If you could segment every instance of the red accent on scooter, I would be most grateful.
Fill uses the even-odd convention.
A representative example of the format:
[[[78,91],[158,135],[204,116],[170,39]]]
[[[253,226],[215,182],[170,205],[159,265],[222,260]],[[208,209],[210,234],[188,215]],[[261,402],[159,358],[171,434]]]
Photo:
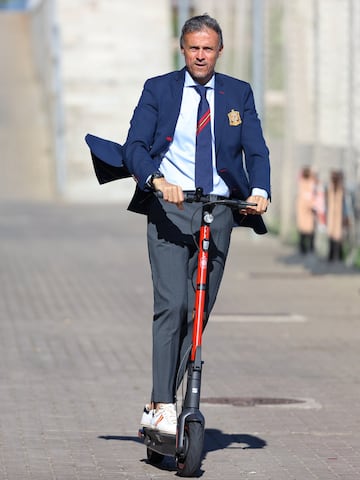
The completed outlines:
[[[200,230],[198,262],[197,277],[196,286],[195,309],[192,340],[192,348],[190,358],[191,361],[195,361],[196,347],[201,346],[202,340],[203,325],[204,319],[203,320],[206,294],[206,288],[202,288],[207,285],[208,248],[210,237],[210,227],[207,225],[201,225]]]

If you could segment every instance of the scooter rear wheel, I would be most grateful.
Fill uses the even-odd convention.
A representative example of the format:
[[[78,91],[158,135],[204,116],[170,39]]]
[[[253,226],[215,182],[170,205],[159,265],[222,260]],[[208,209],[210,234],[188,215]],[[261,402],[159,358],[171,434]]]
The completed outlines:
[[[204,433],[204,425],[199,422],[190,422],[185,425],[185,455],[177,460],[177,472],[180,477],[191,477],[196,475],[201,465],[203,455]]]
[[[165,456],[149,448],[147,448],[147,457],[150,464],[154,465],[158,465],[163,461],[164,457]]]

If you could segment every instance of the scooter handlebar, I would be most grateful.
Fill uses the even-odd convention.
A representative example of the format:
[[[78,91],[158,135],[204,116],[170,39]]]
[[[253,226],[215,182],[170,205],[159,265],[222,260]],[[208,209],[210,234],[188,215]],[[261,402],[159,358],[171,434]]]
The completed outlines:
[[[252,202],[248,202],[244,200],[238,199],[234,199],[220,198],[216,195],[205,195],[198,193],[192,193],[184,192],[184,201],[188,203],[196,203],[225,205],[231,208],[245,209],[247,207],[253,206],[257,206],[257,203]],[[163,198],[163,193],[158,190],[153,193],[159,198]]]

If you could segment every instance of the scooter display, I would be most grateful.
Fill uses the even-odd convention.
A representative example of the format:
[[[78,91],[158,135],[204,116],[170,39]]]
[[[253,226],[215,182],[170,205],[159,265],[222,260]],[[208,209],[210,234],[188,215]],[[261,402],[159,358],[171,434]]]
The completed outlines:
[[[202,211],[202,217],[199,234],[198,249],[198,262],[195,297],[192,343],[187,366],[187,374],[185,395],[180,413],[178,417],[176,436],[162,433],[148,427],[143,427],[139,432],[139,437],[142,438],[147,449],[147,457],[149,462],[154,465],[160,464],[166,455],[175,457],[178,476],[191,477],[196,475],[202,463],[205,428],[205,419],[200,410],[201,379],[203,363],[201,351],[204,320],[204,309],[207,292],[207,280],[211,226],[213,219],[213,210],[216,205],[224,205],[236,209],[244,209],[248,206],[256,206],[256,204],[234,199],[220,199],[214,195],[202,195],[202,189],[197,189],[194,196],[189,197],[185,196],[185,202],[198,202]]]

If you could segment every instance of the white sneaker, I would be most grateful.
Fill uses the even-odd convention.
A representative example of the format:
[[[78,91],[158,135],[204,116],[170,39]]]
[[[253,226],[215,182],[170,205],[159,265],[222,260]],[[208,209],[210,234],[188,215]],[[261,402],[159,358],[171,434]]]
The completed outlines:
[[[154,412],[151,423],[153,428],[157,430],[161,433],[164,433],[172,435],[176,435],[177,423],[177,418],[175,406],[174,404],[160,404]]]
[[[154,414],[154,410],[152,408],[151,410],[151,405],[147,404],[144,408],[140,423],[140,427],[143,428],[141,427],[153,428],[152,425],[152,419]]]

